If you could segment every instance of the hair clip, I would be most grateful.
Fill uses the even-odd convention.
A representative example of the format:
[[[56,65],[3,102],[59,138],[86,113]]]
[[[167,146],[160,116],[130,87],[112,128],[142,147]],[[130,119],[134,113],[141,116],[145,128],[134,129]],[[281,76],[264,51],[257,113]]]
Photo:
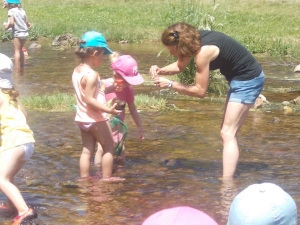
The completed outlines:
[[[179,40],[179,35],[178,31],[174,31],[173,34],[175,40]]]
[[[79,43],[81,48],[84,48],[84,46],[86,43],[86,41],[82,40],[80,40]]]

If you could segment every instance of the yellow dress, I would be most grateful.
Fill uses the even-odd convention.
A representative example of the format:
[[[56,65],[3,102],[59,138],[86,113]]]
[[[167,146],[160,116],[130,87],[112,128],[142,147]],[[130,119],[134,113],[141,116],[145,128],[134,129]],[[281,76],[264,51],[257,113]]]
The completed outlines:
[[[35,142],[32,131],[27,124],[25,116],[21,109],[19,104],[10,100],[10,96],[0,91],[0,99],[4,100],[0,108],[0,147],[0,152],[18,146],[28,143]]]

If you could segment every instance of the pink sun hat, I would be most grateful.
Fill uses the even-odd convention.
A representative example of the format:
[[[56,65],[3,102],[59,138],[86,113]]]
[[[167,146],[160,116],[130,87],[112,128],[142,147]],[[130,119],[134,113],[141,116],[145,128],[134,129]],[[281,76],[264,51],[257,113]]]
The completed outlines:
[[[111,64],[111,67],[115,72],[123,77],[129,84],[134,85],[138,85],[144,82],[144,80],[142,76],[138,73],[138,66],[136,61],[129,55],[123,55],[119,57]]]
[[[205,213],[197,209],[186,206],[180,206],[182,207],[177,207],[165,209],[155,213],[149,217],[144,221],[142,225],[218,225],[212,218]]]

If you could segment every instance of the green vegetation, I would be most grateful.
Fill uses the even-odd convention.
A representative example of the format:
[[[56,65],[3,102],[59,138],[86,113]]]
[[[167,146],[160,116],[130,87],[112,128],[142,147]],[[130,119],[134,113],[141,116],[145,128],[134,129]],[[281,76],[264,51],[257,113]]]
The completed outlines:
[[[32,110],[43,111],[57,112],[64,111],[74,111],[76,102],[74,95],[67,93],[56,92],[56,93],[50,95],[48,94],[43,95],[25,96],[20,96],[20,100],[24,107]],[[135,96],[135,103],[138,109],[142,111],[162,111],[168,109],[166,105],[166,100],[162,98],[156,97],[152,97],[145,95],[141,94]]]
[[[72,109],[72,104],[73,106],[76,102],[74,95],[73,95],[66,93],[57,92],[51,95],[47,94],[43,95],[23,96],[19,97],[22,104],[25,108],[29,108],[33,110],[44,111],[58,112],[59,111],[71,111]]]
[[[145,0],[112,0],[108,1],[104,0],[88,0],[82,1],[68,0],[64,1],[54,0],[51,1],[45,0],[36,1],[32,0],[22,0],[22,6],[26,11],[32,26],[30,34],[30,39],[35,39],[39,37],[54,37],[61,34],[70,33],[79,37],[85,32],[89,30],[96,30],[104,33],[107,39],[113,41],[126,40],[130,42],[138,42],[159,41],[162,30],[167,26],[178,21],[183,21],[191,23],[199,27],[209,27],[226,33],[235,38],[247,47],[252,53],[259,54],[267,53],[273,56],[299,56],[300,41],[299,30],[300,18],[297,11],[300,5],[299,0],[254,0],[250,1],[228,0],[156,0],[149,1]],[[0,18],[3,22],[7,20],[7,10],[3,8]],[[2,40],[6,40],[10,36],[0,28],[0,36]]]

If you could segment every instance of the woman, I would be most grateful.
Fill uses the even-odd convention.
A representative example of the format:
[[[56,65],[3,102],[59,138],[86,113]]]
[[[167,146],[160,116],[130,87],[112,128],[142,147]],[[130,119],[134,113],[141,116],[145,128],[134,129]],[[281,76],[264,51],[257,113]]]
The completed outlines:
[[[233,178],[238,160],[239,156],[239,152],[236,135],[247,116],[249,110],[262,90],[264,82],[264,74],[260,65],[246,48],[232,38],[220,32],[202,30],[198,31],[192,25],[181,22],[168,27],[163,33],[161,38],[162,42],[168,49],[171,55],[175,56],[179,60],[160,69],[157,65],[150,66],[150,74],[156,85],[161,88],[171,88],[179,93],[200,98],[204,98],[208,89],[209,77],[209,71],[219,69],[229,83],[230,88],[228,92],[221,129],[221,135],[223,142],[223,178],[229,179]],[[158,75],[173,75],[184,71],[193,57],[194,57],[196,65],[195,85],[185,85],[165,78]]]

